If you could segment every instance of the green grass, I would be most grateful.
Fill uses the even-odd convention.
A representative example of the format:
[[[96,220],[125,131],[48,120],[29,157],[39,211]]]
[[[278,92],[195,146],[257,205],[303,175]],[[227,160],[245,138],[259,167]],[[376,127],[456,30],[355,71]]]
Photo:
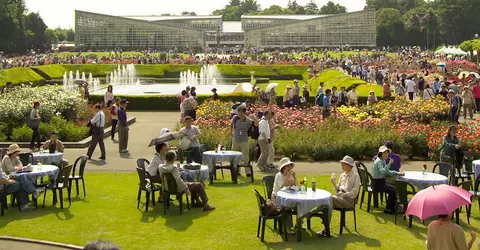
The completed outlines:
[[[332,69],[328,69],[323,72],[312,78],[307,82],[309,82],[308,86],[311,93],[316,93],[320,85],[320,82],[324,82],[325,86],[324,89],[331,89],[336,86],[340,92],[341,87],[346,87],[347,91],[353,86],[357,86],[357,91],[359,92],[359,96],[364,97],[368,96],[370,90],[373,89],[376,91],[377,96],[382,96],[382,90],[381,86],[377,85],[370,85],[366,82],[357,78],[352,77],[347,75],[340,71]]]
[[[29,68],[13,68],[9,69],[6,69],[0,70],[0,87],[3,87],[8,82],[12,82],[15,86],[15,84],[26,83],[31,82],[35,84],[44,83],[45,79],[41,76]]]
[[[283,96],[284,93],[287,86],[288,85],[293,88],[294,86],[294,84],[292,80],[271,80],[270,83],[278,83],[279,85],[275,88],[278,96]],[[266,84],[258,84],[258,85],[261,89],[265,90],[269,83],[264,83]],[[301,89],[301,92],[299,93],[302,93],[302,86],[306,84],[303,80],[299,79],[299,85]],[[313,94],[314,92],[309,91]]]
[[[111,53],[109,52],[82,52],[83,55],[90,55],[90,54],[94,55],[98,57],[103,57],[103,56],[107,57],[111,55]],[[59,57],[76,56],[80,53],[78,52],[61,52],[57,53],[52,54]],[[122,56],[129,56],[127,57],[136,56],[143,56],[146,54],[142,52],[124,52],[123,51]],[[155,57],[159,57],[160,53],[150,53],[151,56]],[[183,57],[183,58],[187,58],[188,56],[188,54],[180,53],[177,54]]]
[[[63,209],[51,206],[52,198],[50,191],[47,196],[47,206],[28,213],[22,213],[15,209],[8,208],[4,217],[0,218],[0,235],[23,237],[73,244],[81,246],[92,240],[100,238],[113,241],[123,249],[233,249],[307,249],[345,249],[425,249],[426,229],[416,218],[412,229],[408,229],[408,224],[400,218],[396,226],[393,222],[395,218],[391,215],[384,215],[380,209],[374,209],[372,213],[366,213],[365,203],[361,210],[357,206],[357,220],[358,234],[353,229],[353,213],[347,213],[347,228],[342,236],[338,236],[339,224],[339,213],[334,210],[331,225],[332,237],[319,239],[313,233],[322,229],[320,219],[312,219],[312,227],[315,231],[308,231],[302,233],[303,241],[299,243],[295,241],[295,236],[289,236],[289,242],[284,242],[281,237],[272,231],[273,221],[268,221],[263,244],[256,236],[258,211],[252,188],[256,189],[263,193],[260,181],[261,176],[257,174],[255,185],[241,177],[240,184],[235,185],[226,180],[230,177],[225,175],[225,181],[218,181],[213,186],[207,185],[207,192],[211,203],[218,208],[214,211],[207,213],[195,208],[185,212],[180,217],[177,203],[164,215],[161,203],[144,214],[143,201],[139,210],[136,209],[136,199],[138,178],[136,173],[86,173],[86,180],[88,197],[84,200],[80,198],[73,198],[72,207]],[[465,210],[461,215],[461,224],[467,231],[479,226],[477,204],[473,204],[472,226],[466,226]],[[308,178],[316,177],[318,188],[333,191],[328,176],[315,176],[309,175]]]

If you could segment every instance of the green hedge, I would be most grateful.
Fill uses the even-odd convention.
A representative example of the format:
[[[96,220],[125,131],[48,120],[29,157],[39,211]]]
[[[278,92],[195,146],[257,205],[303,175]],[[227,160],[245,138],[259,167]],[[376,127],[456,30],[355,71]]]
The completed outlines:
[[[320,82],[324,82],[325,89],[332,89],[335,85],[338,89],[339,92],[342,86],[349,90],[353,86],[358,86],[357,92],[359,92],[359,96],[368,97],[370,89],[374,89],[376,93],[377,97],[382,96],[382,91],[381,86],[377,85],[370,85],[366,82],[357,78],[352,77],[347,75],[340,71],[331,69],[328,69],[323,72],[319,73],[315,76],[309,79],[308,84],[309,89],[311,93],[316,93],[320,85]]]
[[[7,82],[11,82],[15,85],[32,82],[34,85],[38,85],[45,84],[45,79],[30,68],[12,68],[10,69],[6,69],[0,70],[0,88],[6,85]]]
[[[47,80],[54,79],[62,79],[65,72],[67,71],[63,65],[55,64],[53,65],[45,65],[34,67],[33,68],[38,70],[39,71],[43,72],[43,74],[47,76],[46,78]]]

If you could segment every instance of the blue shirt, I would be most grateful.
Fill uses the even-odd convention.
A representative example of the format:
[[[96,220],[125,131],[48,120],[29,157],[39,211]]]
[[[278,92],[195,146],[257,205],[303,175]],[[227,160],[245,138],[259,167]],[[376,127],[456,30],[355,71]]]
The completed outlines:
[[[323,98],[323,107],[328,108],[331,106],[329,99],[329,98],[326,94]]]
[[[439,94],[438,93],[440,90],[441,85],[440,82],[436,81],[433,83],[433,89],[435,94]]]
[[[127,126],[127,114],[125,109],[121,107],[120,107],[118,111],[118,119],[119,123],[125,126]]]

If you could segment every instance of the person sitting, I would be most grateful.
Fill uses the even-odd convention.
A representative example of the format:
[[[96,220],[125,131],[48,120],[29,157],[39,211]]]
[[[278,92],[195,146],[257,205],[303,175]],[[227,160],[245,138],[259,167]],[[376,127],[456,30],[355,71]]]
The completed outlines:
[[[467,243],[463,228],[456,224],[451,222],[451,215],[439,215],[439,219],[431,222],[428,227],[427,236],[427,250],[467,250],[471,249],[474,242],[476,238],[476,234],[474,231],[470,231],[471,240]]]
[[[280,171],[275,175],[273,188],[271,197],[273,202],[276,203],[276,197],[277,193],[284,187],[288,187],[297,186],[297,181],[295,172],[292,171],[295,165],[290,159],[285,157],[285,158],[281,159],[280,164]],[[285,221],[288,234],[295,234],[294,230],[292,230],[293,224],[292,218],[290,215]]]
[[[112,242],[99,239],[99,240],[92,241],[87,244],[83,249],[84,250],[120,250],[120,249],[117,245]]]
[[[203,210],[206,211],[214,210],[216,208],[208,204],[208,198],[204,188],[203,184],[198,182],[192,183],[185,183],[181,178],[180,171],[178,167],[173,164],[176,158],[176,153],[170,150],[166,154],[165,159],[166,163],[160,166],[159,171],[161,175],[168,173],[172,174],[177,184],[177,192],[186,192],[187,194],[191,194],[192,204],[196,207],[203,207]],[[201,203],[199,200],[200,197]]]
[[[399,172],[401,167],[401,158],[399,154],[394,153],[394,145],[392,141],[387,141],[386,140],[385,145],[390,151],[390,153],[389,157],[386,161],[387,165],[392,159],[393,161],[393,163],[392,163],[390,168],[391,170]]]
[[[457,127],[452,125],[449,128],[446,135],[444,137],[443,142],[441,146],[440,153],[440,161],[443,162],[452,164],[453,166],[457,168],[462,166],[463,158],[463,151],[460,146],[459,138],[457,136],[458,131]]]
[[[370,90],[369,96],[367,98],[367,105],[373,105],[377,103],[378,101],[377,96],[376,98],[375,92],[374,90]]]
[[[147,166],[146,170],[150,175],[150,180],[155,183],[162,183],[162,179],[159,173],[159,169],[160,165],[165,164],[165,159],[164,161],[167,151],[168,153],[168,146],[164,143],[160,143],[155,146],[156,153],[153,156],[151,160],[149,165]]]
[[[390,170],[390,168],[394,161],[390,159],[389,163],[387,165],[386,160],[389,159],[390,151],[386,146],[380,146],[377,157],[373,164],[372,173],[373,180],[372,183],[372,187],[373,191],[379,193],[383,192],[388,194],[388,197],[386,207],[384,213],[390,214],[394,214],[394,210],[396,197],[396,191],[394,187],[386,182],[386,178],[399,174],[398,172]]]
[[[44,150],[48,150],[51,153],[58,152],[63,153],[64,151],[64,146],[62,141],[58,140],[58,133],[56,130],[52,130],[50,134],[50,139],[46,141],[43,147]],[[60,167],[62,168],[67,167],[69,163],[67,160],[63,159],[61,159],[60,163]]]
[[[16,194],[20,204],[20,211],[30,211],[35,208],[29,205],[29,194],[32,194],[34,199],[37,199],[44,190],[44,188],[36,189],[34,185],[30,179],[25,175],[15,175],[11,174],[9,175],[6,173],[13,173],[17,167],[24,167],[18,158],[18,154],[20,153],[20,149],[17,144],[13,144],[9,146],[7,153],[2,160],[0,170],[0,190],[4,189],[5,194]],[[5,171],[4,169],[8,170],[10,171]]]

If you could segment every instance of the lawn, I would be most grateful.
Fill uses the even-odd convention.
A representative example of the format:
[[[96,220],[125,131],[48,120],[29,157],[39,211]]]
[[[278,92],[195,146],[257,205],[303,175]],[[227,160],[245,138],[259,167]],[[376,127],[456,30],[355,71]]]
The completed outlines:
[[[144,213],[144,204],[136,210],[136,198],[138,178],[136,173],[86,173],[87,199],[75,197],[70,208],[61,209],[51,206],[52,199],[51,192],[47,197],[47,205],[45,209],[39,208],[34,212],[22,213],[15,209],[9,208],[4,217],[0,217],[0,235],[6,235],[39,239],[81,245],[98,238],[114,241],[123,249],[233,249],[308,249],[318,249],[320,245],[325,249],[400,249],[421,249],[425,247],[426,228],[415,219],[413,229],[408,229],[407,223],[400,219],[398,225],[394,225],[393,215],[384,215],[380,209],[376,209],[370,214],[365,212],[367,206],[357,209],[357,219],[358,233],[353,232],[353,214],[347,213],[347,228],[342,236],[338,236],[339,224],[339,213],[334,210],[332,221],[332,237],[319,239],[314,235],[314,231],[303,232],[303,242],[298,243],[292,235],[289,242],[284,242],[281,237],[272,231],[273,223],[269,220],[266,231],[264,244],[256,236],[258,213],[256,201],[251,190],[254,188],[263,193],[259,175],[256,176],[256,183],[252,185],[241,176],[241,184],[235,185],[227,181],[218,181],[212,186],[208,185],[207,190],[211,203],[217,207],[216,211],[204,212],[196,207],[180,216],[177,205],[171,207],[165,216],[163,212],[163,206],[159,204],[148,212]],[[317,178],[317,187],[333,191],[328,176],[307,176]],[[478,227],[478,211],[475,203],[473,210],[472,226]],[[313,219],[312,226],[315,231],[322,229],[319,219]],[[472,228],[466,226],[466,219],[464,211],[461,215],[461,224],[466,230]]]

